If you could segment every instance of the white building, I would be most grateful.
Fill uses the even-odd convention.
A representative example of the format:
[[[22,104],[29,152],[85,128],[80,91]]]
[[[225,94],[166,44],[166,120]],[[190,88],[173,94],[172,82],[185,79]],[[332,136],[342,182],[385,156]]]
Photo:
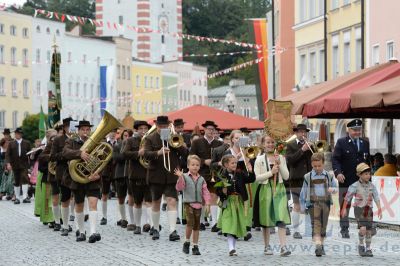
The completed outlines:
[[[63,102],[62,117],[70,116],[77,120],[85,119],[97,125],[101,119],[100,112],[100,66],[107,66],[109,70],[107,76],[107,89],[106,110],[115,116],[116,112],[115,66],[116,58],[116,44],[111,40],[103,40],[91,37],[80,36],[78,26],[73,31],[66,33],[64,39],[65,45],[62,46],[62,63],[60,71],[61,75],[62,96]]]
[[[39,113],[41,105],[46,114],[48,110],[48,84],[50,79],[51,61],[52,55],[54,51],[53,46],[55,40],[58,47],[57,49],[60,49],[66,45],[64,40],[65,32],[65,23],[58,22],[50,20],[38,18],[33,18],[32,33],[32,92],[33,90],[32,99],[32,109],[33,113]]]
[[[169,33],[182,33],[182,0],[139,0],[135,1],[121,0],[96,0],[96,20],[103,24],[95,29],[98,36],[121,36],[133,40],[132,45],[132,57],[148,62],[157,63],[174,60],[181,59],[182,55],[182,40]],[[147,32],[134,30],[135,26],[152,30]]]
[[[179,109],[190,106],[196,104],[200,104],[207,105],[207,67],[196,66],[189,62],[177,61],[172,62],[168,62],[164,63],[164,70],[170,72],[178,74],[178,85],[177,89],[178,99],[178,107]]]

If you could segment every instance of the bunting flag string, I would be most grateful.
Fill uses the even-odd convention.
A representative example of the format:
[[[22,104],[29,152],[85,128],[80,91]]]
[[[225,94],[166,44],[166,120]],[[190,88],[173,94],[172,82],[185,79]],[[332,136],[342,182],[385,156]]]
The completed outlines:
[[[248,61],[244,63],[234,66],[230,67],[226,69],[215,72],[208,75],[208,77],[209,79],[214,78],[225,75],[231,72],[239,70],[255,64],[261,63],[263,59],[263,57],[261,57],[259,58],[254,60]]]
[[[231,39],[229,40],[217,38],[201,36],[192,35],[173,32],[164,32],[160,30],[155,30],[150,28],[144,27],[139,27],[128,25],[126,25],[108,21],[104,22],[93,19],[89,18],[54,12],[41,9],[35,9],[34,17],[41,15],[50,19],[55,19],[61,21],[65,21],[61,18],[65,17],[68,21],[79,24],[83,25],[88,22],[99,27],[103,27],[105,23],[108,29],[120,30],[125,28],[139,33],[151,33],[162,34],[167,35],[174,38],[191,40],[195,40],[201,42],[205,41],[212,43],[217,43],[230,44],[242,47],[254,48],[254,49],[258,50],[262,49],[262,45],[257,45],[253,43],[242,42]]]

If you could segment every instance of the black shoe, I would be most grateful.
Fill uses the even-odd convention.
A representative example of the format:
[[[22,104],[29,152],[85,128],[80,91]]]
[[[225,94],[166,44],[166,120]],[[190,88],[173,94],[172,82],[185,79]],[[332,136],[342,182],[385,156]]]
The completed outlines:
[[[200,254],[199,249],[197,245],[194,245],[193,249],[192,247],[192,255],[201,255],[201,252]]]
[[[187,220],[186,219],[182,219],[182,221],[181,219],[182,225],[186,225],[187,224]]]
[[[368,257],[373,257],[373,254],[371,249],[367,249],[365,252],[365,256]]]
[[[149,231],[149,235],[151,235],[152,236],[154,232],[154,227],[151,227]]]
[[[162,211],[166,211],[167,207],[167,205],[165,202],[162,206]]]
[[[141,234],[141,227],[139,226],[137,226],[134,231],[134,234],[139,235]]]
[[[295,232],[293,235],[293,238],[298,239],[302,239],[302,237],[300,233],[299,232]]]
[[[206,229],[205,224],[201,223],[200,226],[200,231],[205,231]]]
[[[159,238],[159,232],[157,230],[153,229],[152,238],[152,240],[158,240]]]
[[[361,257],[365,257],[366,255],[365,247],[360,245],[358,247],[358,252]]]
[[[146,233],[150,231],[151,228],[149,224],[145,224],[144,226],[143,224],[143,232],[147,232]]]
[[[322,245],[322,255],[326,256],[324,255],[326,255],[324,248],[324,245]]]
[[[103,217],[100,222],[100,225],[106,225],[107,223],[107,219]]]
[[[287,226],[286,229],[286,234],[287,236],[291,235],[291,232],[289,228]]]
[[[61,224],[59,224],[55,223],[54,226],[53,232],[54,231],[60,231],[61,229]]]
[[[74,221],[75,217],[74,215],[70,215],[69,220],[70,221]]]
[[[89,237],[89,241],[87,242],[91,243],[94,243],[101,240],[101,237],[99,233],[95,233],[93,234]]]
[[[77,243],[78,242],[86,241],[86,237],[85,234],[81,233],[80,234],[76,239]]]
[[[23,201],[23,203],[31,203],[31,202],[29,198],[25,198]]]
[[[261,228],[259,227],[255,227],[255,231],[261,231]],[[290,232],[290,231],[289,230],[289,232]]]
[[[207,228],[208,227],[210,226],[209,222],[205,221],[204,224]]]
[[[219,235],[219,236],[223,234],[222,231],[223,230],[219,230],[217,234]]]
[[[55,224],[54,222],[50,222],[49,224],[49,228],[52,229],[54,228]]]
[[[127,220],[121,220],[121,228],[127,228],[128,222]]]
[[[181,224],[180,218],[178,217],[177,216],[176,224]]]
[[[219,231],[219,227],[218,229],[217,224],[216,224],[211,228],[211,232],[218,232]]]
[[[188,254],[189,254],[190,242],[184,242],[183,247],[183,253]]]
[[[9,201],[13,198],[11,196],[7,196],[6,199],[8,201]]]
[[[137,225],[132,224],[128,224],[126,228],[127,228],[127,231],[135,231],[137,227],[135,226]]]
[[[235,249],[234,249],[229,252],[229,256],[237,256],[237,253]]]
[[[84,218],[85,223],[89,218],[89,215],[87,213]]]
[[[341,235],[343,239],[344,238],[349,239],[350,238],[349,231],[347,230],[343,231],[341,231]]]
[[[19,199],[15,199],[14,204],[20,204],[20,203]]]
[[[180,240],[180,236],[178,235],[176,230],[174,230],[169,236],[169,240],[171,241],[175,241]],[[154,234],[153,235],[154,237]]]
[[[62,228],[61,231],[61,236],[68,236],[69,232],[68,229]]]
[[[121,226],[122,220],[118,220],[116,224],[118,225],[116,226]],[[103,217],[103,219],[104,219],[104,218]]]
[[[80,234],[80,231],[78,229],[75,233],[75,234],[77,238]]]
[[[68,226],[68,231],[71,232],[72,232],[72,228],[69,224]]]
[[[318,257],[321,257],[322,255],[322,246],[320,245],[316,245],[315,251],[315,255]]]
[[[244,241],[247,241],[251,239],[252,237],[252,235],[249,231],[245,237],[244,236]]]

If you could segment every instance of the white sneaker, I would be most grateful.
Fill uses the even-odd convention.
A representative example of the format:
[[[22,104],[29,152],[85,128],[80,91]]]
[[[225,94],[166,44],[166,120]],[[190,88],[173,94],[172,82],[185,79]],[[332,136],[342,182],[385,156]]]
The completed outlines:
[[[270,245],[268,245],[268,246],[264,248],[264,255],[273,255],[273,252]]]

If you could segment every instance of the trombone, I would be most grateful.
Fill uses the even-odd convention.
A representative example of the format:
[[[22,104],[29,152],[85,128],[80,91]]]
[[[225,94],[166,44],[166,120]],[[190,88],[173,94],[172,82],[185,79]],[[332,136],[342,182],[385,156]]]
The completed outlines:
[[[166,156],[164,151],[166,147],[168,150],[169,148],[169,141],[171,137],[171,130],[170,128],[160,129],[160,137],[162,142],[163,156],[164,168],[169,172],[171,171],[170,160],[170,159],[169,151],[167,155]],[[164,145],[164,140],[167,143],[165,144]]]

